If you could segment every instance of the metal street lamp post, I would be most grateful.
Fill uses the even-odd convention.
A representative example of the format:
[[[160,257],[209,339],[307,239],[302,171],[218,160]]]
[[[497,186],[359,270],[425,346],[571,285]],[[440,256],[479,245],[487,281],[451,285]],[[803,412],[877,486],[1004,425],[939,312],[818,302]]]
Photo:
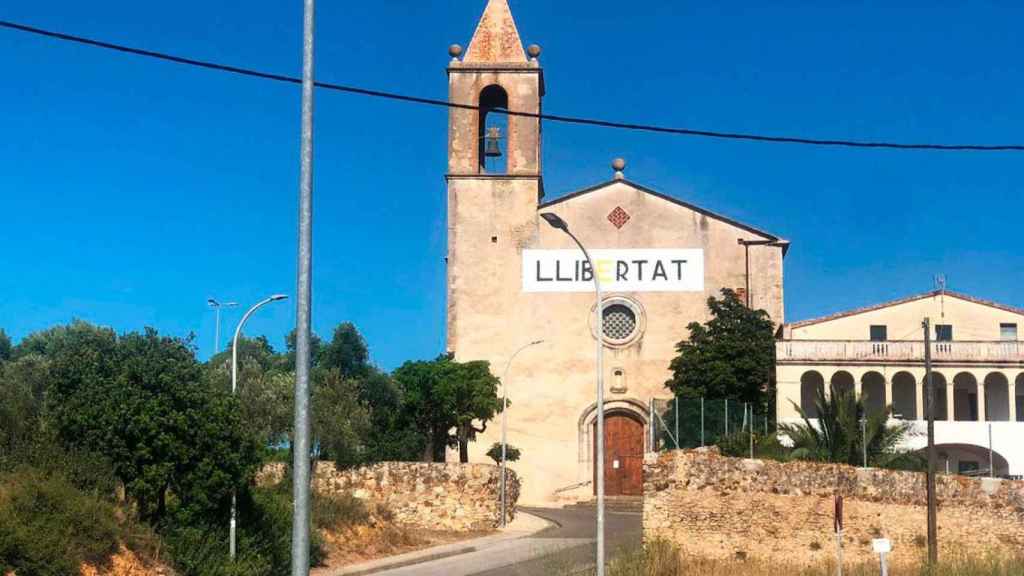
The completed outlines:
[[[215,309],[216,314],[215,327],[215,340],[213,350],[213,355],[219,354],[220,323],[221,317],[221,308],[233,308],[239,305],[235,302],[226,302],[222,303],[213,298],[209,298],[207,302],[210,307]]]
[[[595,313],[596,369],[597,374],[596,391],[597,420],[595,465],[597,505],[597,527],[596,562],[597,576],[605,576],[605,532],[604,455],[605,451],[604,430],[603,339],[603,317],[601,288],[597,268],[588,251],[574,234],[570,231],[567,223],[554,213],[543,213],[539,215],[552,227],[565,233],[573,240],[583,253],[590,267],[594,282],[596,297]]]
[[[507,410],[508,406],[507,395],[508,384],[507,383],[507,377],[513,361],[517,357],[519,353],[528,348],[543,343],[545,340],[536,340],[522,346],[510,357],[507,363],[501,380],[502,386],[502,418],[501,427],[501,481],[500,485],[501,495],[501,524],[503,527],[507,525],[507,496],[506,487],[507,465]]]
[[[232,343],[232,364],[231,382],[232,386],[231,391],[234,396],[237,392],[237,384],[238,342],[241,332],[245,324],[251,315],[257,310],[263,306],[272,302],[279,301],[287,299],[287,296],[278,294],[269,297],[259,302],[250,308],[243,316],[236,328]],[[230,556],[232,560],[236,557],[236,536],[237,514],[236,495],[234,490],[232,494],[230,524],[229,528],[230,536]]]

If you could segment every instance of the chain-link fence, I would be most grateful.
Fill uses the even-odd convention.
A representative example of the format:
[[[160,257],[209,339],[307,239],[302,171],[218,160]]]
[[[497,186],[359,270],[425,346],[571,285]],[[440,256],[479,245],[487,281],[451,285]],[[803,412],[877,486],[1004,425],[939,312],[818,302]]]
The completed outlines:
[[[728,399],[678,398],[654,399],[650,402],[653,415],[648,433],[653,441],[650,445],[654,451],[677,449],[690,449],[703,446],[719,445],[727,441],[732,444],[739,444],[742,435],[764,438],[775,431],[775,418],[771,410],[763,404],[745,402]]]

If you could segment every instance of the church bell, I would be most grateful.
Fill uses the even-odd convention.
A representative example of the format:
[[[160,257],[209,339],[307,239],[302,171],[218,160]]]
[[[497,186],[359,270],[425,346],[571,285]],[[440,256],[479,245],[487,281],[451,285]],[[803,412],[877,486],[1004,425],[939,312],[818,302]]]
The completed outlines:
[[[485,137],[485,156],[491,158],[501,157],[502,153],[500,147],[501,133],[499,127],[494,126],[489,128]]]

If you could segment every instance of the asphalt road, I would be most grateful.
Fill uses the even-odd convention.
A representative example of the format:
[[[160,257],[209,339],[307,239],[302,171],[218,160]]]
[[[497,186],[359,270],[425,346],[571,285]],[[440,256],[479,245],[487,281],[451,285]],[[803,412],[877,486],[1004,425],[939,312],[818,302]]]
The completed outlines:
[[[585,543],[520,562],[474,574],[474,576],[557,576],[574,568],[593,566],[596,549],[596,512],[594,508],[566,509],[522,508],[526,512],[546,519],[557,524],[535,535],[531,539],[573,540],[586,539]],[[622,549],[639,546],[642,539],[641,515],[636,513],[607,512],[605,527],[607,556],[611,558]]]

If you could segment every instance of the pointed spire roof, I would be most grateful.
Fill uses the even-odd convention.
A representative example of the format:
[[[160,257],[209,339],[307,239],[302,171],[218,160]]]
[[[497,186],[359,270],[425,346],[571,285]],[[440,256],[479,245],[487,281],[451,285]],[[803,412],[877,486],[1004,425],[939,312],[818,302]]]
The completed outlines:
[[[507,0],[489,0],[469,47],[463,62],[483,64],[494,63],[526,63],[527,60],[512,13]]]

